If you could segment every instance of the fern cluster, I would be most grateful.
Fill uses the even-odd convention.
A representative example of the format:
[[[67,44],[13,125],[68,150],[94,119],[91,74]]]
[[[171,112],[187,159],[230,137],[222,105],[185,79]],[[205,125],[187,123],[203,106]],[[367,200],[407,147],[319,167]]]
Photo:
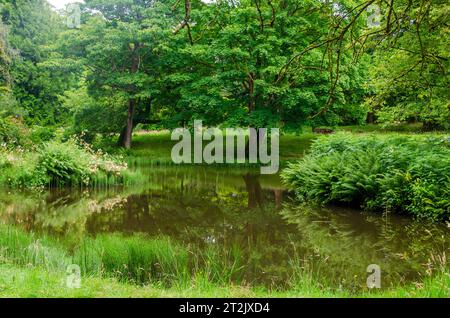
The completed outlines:
[[[450,219],[450,149],[444,137],[425,135],[365,135],[359,136],[342,133],[331,136],[320,138],[312,145],[311,152],[300,161],[289,165],[282,173],[282,179],[289,188],[294,191],[299,201],[326,204],[339,204],[358,205],[367,210],[383,211],[406,214],[438,220]]]

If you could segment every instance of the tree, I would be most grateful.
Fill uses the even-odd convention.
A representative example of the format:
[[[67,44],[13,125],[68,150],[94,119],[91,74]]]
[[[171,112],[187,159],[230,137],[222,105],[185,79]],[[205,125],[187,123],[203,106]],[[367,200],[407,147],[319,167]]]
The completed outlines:
[[[133,130],[136,125],[147,121],[151,110],[153,98],[159,92],[157,87],[161,39],[164,32],[159,25],[166,23],[160,17],[165,9],[164,4],[152,1],[134,0],[117,0],[113,1],[93,0],[87,0],[83,10],[85,17],[85,22],[79,30],[73,30],[65,34],[63,40],[66,54],[77,52],[87,70],[86,81],[88,88],[89,95],[98,98],[108,98],[126,101],[126,117],[119,139],[119,145],[127,148],[131,147]],[[171,32],[168,25],[165,32]],[[159,15],[159,20],[154,18]]]
[[[316,44],[328,36],[330,25],[336,17],[332,5],[318,1],[263,1],[259,0],[227,1],[218,1],[212,4],[206,4],[200,1],[185,0],[183,20],[175,27],[174,33],[185,38],[187,45],[179,51],[180,57],[172,75],[167,78],[168,85],[179,97],[173,118],[185,121],[193,117],[201,118],[212,124],[219,124],[225,121],[230,125],[248,125],[256,127],[277,126],[281,124],[300,124],[310,120],[332,124],[337,124],[345,104],[361,104],[364,91],[363,82],[364,67],[359,67],[365,62],[353,63],[350,53],[344,51],[336,58],[337,47]],[[331,106],[327,115],[313,117],[323,105],[327,103]],[[340,62],[338,81],[331,68],[338,58]],[[350,41],[342,38],[342,47]]]
[[[2,93],[9,86],[11,81],[10,78],[10,66],[12,61],[11,54],[11,50],[9,46],[8,39],[8,33],[6,28],[0,20],[0,85]]]
[[[447,71],[449,64],[448,45],[444,39],[448,38],[448,19],[450,7],[447,1],[435,1],[423,0],[414,2],[397,0],[392,2],[392,6],[385,9],[387,16],[382,25],[374,31],[383,34],[372,39],[372,46],[376,45],[371,72],[371,81],[374,94],[368,101],[370,105],[377,113],[379,121],[384,122],[411,121],[419,121],[424,123],[425,128],[431,129],[440,126],[449,126],[450,119],[449,94],[449,85]],[[389,13],[392,21],[396,17],[395,22],[388,23]]]
[[[45,0],[28,0],[20,1],[14,0],[8,1],[0,0],[2,4],[0,13],[4,24],[9,28],[8,42],[15,51],[17,56],[11,63],[11,79],[13,95],[20,105],[27,113],[25,120],[29,123],[48,125],[60,122],[65,113],[59,106],[58,96],[68,88],[70,84],[62,69],[60,73],[58,68],[54,67],[54,62],[48,63],[49,59],[54,59],[57,55],[52,46],[62,26],[59,16],[53,11]]]

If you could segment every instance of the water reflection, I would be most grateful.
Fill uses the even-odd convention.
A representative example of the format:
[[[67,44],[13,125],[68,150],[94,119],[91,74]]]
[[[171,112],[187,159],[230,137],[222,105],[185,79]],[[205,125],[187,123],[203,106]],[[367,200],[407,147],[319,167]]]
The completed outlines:
[[[62,189],[40,193],[11,193],[3,192],[0,196],[0,220],[5,223],[18,225],[26,229],[68,237],[78,243],[84,236],[99,233],[121,232],[128,234],[144,232],[152,236],[166,235],[192,248],[193,252],[216,245],[226,252],[238,248],[242,254],[240,275],[248,283],[282,287],[288,283],[294,273],[306,273],[319,282],[336,287],[340,286],[357,289],[365,285],[367,264],[381,265],[383,286],[402,281],[414,280],[432,266],[429,262],[430,255],[449,251],[449,229],[441,224],[429,224],[395,216],[382,216],[339,208],[319,208],[304,207],[292,202],[276,176],[261,176],[254,171],[216,169],[212,168],[159,168],[149,167],[140,171],[149,177],[146,186],[107,189],[99,191],[70,191]]]

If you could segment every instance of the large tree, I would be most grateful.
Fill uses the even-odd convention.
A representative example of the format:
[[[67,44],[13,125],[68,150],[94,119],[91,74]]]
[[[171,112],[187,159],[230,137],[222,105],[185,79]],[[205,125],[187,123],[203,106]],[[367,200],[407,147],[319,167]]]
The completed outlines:
[[[55,64],[58,53],[54,49],[54,44],[63,25],[60,18],[45,0],[0,0],[0,12],[3,23],[9,28],[8,42],[17,54],[11,65],[11,80],[14,97],[27,113],[25,120],[29,123],[45,125],[60,123],[65,113],[61,108],[58,98],[69,86],[70,81],[67,80],[65,69],[61,67],[64,63]]]
[[[343,49],[349,42],[348,37],[341,36],[341,47],[331,45],[318,45],[322,39],[326,39],[338,16],[333,5],[314,0],[306,1],[293,0],[279,1],[263,0],[217,1],[208,5],[201,1],[185,0],[176,2],[186,10],[181,22],[174,28],[174,33],[185,38],[186,46],[179,50],[179,58],[171,76],[167,77],[167,84],[179,98],[176,103],[174,119],[185,120],[192,117],[200,117],[214,125],[226,121],[230,124],[258,126],[270,126],[282,124],[300,124],[308,120],[337,125],[345,115],[346,107],[361,103],[363,88],[364,60],[354,63],[349,52]],[[328,113],[315,116],[326,103],[329,107]],[[338,79],[333,68],[338,61],[340,65]]]
[[[62,41],[66,54],[77,54],[81,58],[86,69],[86,82],[89,94],[97,99],[107,98],[124,101],[125,121],[119,137],[119,145],[130,149],[132,141],[132,131],[138,123],[146,122],[149,118],[153,99],[158,92],[158,81],[161,71],[160,61],[163,49],[163,36],[170,33],[169,17],[162,18],[168,11],[164,3],[139,0],[87,0],[83,10],[85,20],[80,29],[72,30],[64,35]]]
[[[0,21],[0,118],[6,115],[10,115],[13,107],[15,105],[13,97],[11,93],[11,77],[10,70],[14,54],[8,40],[8,31],[5,25]]]

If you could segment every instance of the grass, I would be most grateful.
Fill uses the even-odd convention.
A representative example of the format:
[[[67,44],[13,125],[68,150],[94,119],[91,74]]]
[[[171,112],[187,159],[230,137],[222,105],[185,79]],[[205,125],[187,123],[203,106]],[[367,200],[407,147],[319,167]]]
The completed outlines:
[[[223,251],[217,248],[212,248],[193,252],[194,246],[184,246],[165,237],[151,238],[140,235],[126,236],[115,234],[105,234],[94,237],[87,237],[78,242],[32,233],[28,233],[10,226],[0,225],[0,297],[448,297],[450,293],[450,275],[448,267],[442,267],[430,276],[425,276],[418,282],[405,285],[384,287],[380,290],[367,290],[351,291],[328,287],[317,283],[310,271],[295,270],[285,289],[272,289],[266,286],[249,285],[241,276],[241,270],[247,258],[237,247]],[[138,163],[173,164],[169,154],[175,142],[170,140],[170,133],[159,133],[155,134],[136,134],[133,147],[127,154],[129,163]],[[313,134],[303,134],[299,136],[291,135],[280,136],[280,157],[281,164],[301,158],[308,152],[311,144],[318,136]],[[79,289],[68,288],[65,283],[67,264],[79,264],[82,271],[82,283]],[[353,134],[365,135],[373,128],[356,129],[349,127]],[[109,179],[100,176],[96,184],[100,187],[110,183]],[[132,183],[137,174],[129,170],[124,170],[130,174],[128,185]]]
[[[207,248],[203,251],[196,250],[195,247],[184,246],[166,237],[154,238],[139,234],[128,236],[117,234],[102,234],[95,237],[86,237],[79,242],[74,243],[68,238],[57,239],[49,236],[26,232],[18,228],[6,225],[0,225],[0,263],[42,268],[49,271],[64,272],[69,264],[77,264],[84,275],[103,277],[113,277],[123,282],[138,284],[152,283],[167,287],[175,285],[188,287],[192,279],[199,279],[217,284],[224,285],[242,282],[238,274],[243,267],[244,258],[238,248],[232,248],[224,251],[218,246]]]
[[[147,163],[167,165],[172,164],[171,153],[171,149],[178,142],[170,140],[170,131],[152,132],[143,132],[137,131],[133,137],[133,144],[132,149],[127,152],[127,158],[129,163]],[[280,135],[280,163],[283,165],[291,161],[301,158],[309,149],[313,141],[321,135],[306,131],[300,134],[292,132]],[[385,134],[399,133],[408,134],[417,134],[422,132],[422,124],[406,124],[385,126],[372,124],[366,125],[352,126],[340,126],[333,128],[337,132],[349,132],[355,134],[372,134],[370,133]],[[204,141],[205,145],[209,141]]]
[[[114,235],[101,235],[95,238],[90,238],[76,246],[69,246],[66,241],[25,232],[17,228],[0,225],[0,297],[448,297],[450,293],[450,274],[444,262],[439,263],[432,276],[426,276],[421,281],[414,284],[394,286],[377,290],[347,291],[315,284],[309,273],[301,270],[295,271],[289,282],[289,289],[276,289],[239,283],[235,275],[239,270],[243,256],[237,248],[227,252],[233,254],[232,262],[223,262],[224,257],[219,250],[210,249],[194,259],[192,251],[166,238],[152,239],[138,235],[129,237]],[[66,284],[67,275],[66,266],[73,263],[82,265],[81,288],[69,288]]]
[[[171,157],[171,152],[172,148],[177,142],[170,139],[170,132],[160,132],[162,133],[142,134],[134,134],[132,149],[127,152],[127,161],[131,164],[154,164],[169,165],[173,164]],[[295,135],[284,135],[280,136],[280,164],[296,159],[301,158],[308,149],[311,143],[318,136],[310,133],[297,136]],[[204,141],[203,145],[207,145],[208,141]],[[245,166],[245,164],[239,164],[239,166]]]
[[[188,250],[173,242],[168,238],[154,238],[150,239],[140,235],[136,235],[129,237],[123,237],[122,235],[112,234],[107,235],[103,234],[93,238],[86,238],[74,255],[72,263],[79,264],[83,273],[99,275],[106,274],[118,278],[119,280],[137,283],[156,282],[170,286],[174,279],[185,280],[189,273],[189,267]]]
[[[437,297],[450,297],[450,277],[448,273],[440,274],[432,277],[428,277],[421,283],[399,286],[395,288],[367,291],[357,294],[350,294],[343,292],[327,290],[317,287],[303,286],[287,291],[280,291],[232,285],[228,286],[215,285],[204,281],[200,278],[193,280],[188,288],[184,286],[176,286],[169,288],[149,284],[141,286],[121,282],[114,278],[107,278],[95,276],[82,276],[80,288],[67,288],[66,283],[66,275],[61,272],[47,271],[40,268],[26,268],[5,264],[0,266],[0,297],[23,297],[27,298],[44,297],[85,297],[92,298],[99,297],[103,298],[128,297],[137,298],[144,297],[148,298],[159,297],[205,297],[209,298],[222,297],[238,298],[243,297],[286,297],[291,298],[314,297],[396,297],[407,298],[416,297],[420,298]]]

